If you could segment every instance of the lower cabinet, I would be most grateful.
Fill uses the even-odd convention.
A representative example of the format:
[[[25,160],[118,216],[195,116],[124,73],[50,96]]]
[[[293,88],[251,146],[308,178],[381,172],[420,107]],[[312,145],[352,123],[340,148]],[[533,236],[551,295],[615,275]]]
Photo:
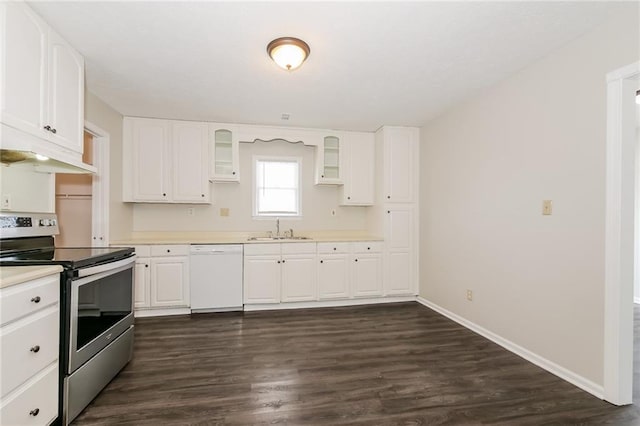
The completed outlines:
[[[135,268],[135,276],[134,305],[137,310],[175,308],[189,308],[189,268],[188,255],[189,245],[155,245],[153,246],[135,246],[137,257]]]
[[[280,255],[246,255],[247,247],[245,247],[244,268],[244,303],[280,303],[280,268],[281,262]]]
[[[342,299],[350,297],[349,290],[349,254],[319,254],[318,273],[318,298],[321,300]]]
[[[382,253],[354,253],[351,265],[352,271],[352,288],[354,297],[374,297],[383,295],[382,280]]]

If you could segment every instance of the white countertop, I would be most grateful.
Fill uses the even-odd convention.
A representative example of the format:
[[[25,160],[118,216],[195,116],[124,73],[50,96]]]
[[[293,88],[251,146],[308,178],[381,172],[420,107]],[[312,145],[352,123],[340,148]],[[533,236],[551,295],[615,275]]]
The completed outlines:
[[[336,242],[383,241],[383,238],[356,232],[334,233],[325,232],[321,233],[301,233],[301,235],[310,238],[302,240],[281,240],[259,241],[249,241],[248,238],[253,237],[264,237],[265,233],[252,232],[252,233],[231,232],[225,233],[169,232],[159,232],[155,233],[147,232],[139,232],[126,239],[112,240],[109,245],[114,246],[147,245],[166,244],[251,244],[274,243]]]
[[[39,266],[12,266],[0,267],[0,288],[4,288],[10,286],[33,280],[46,276],[62,272],[63,268],[58,265],[41,265]]]

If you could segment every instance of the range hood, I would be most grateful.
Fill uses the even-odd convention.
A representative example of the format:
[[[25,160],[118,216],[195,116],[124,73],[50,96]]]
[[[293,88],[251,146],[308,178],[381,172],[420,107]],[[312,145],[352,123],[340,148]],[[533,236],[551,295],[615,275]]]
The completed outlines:
[[[18,165],[21,167],[33,166],[34,171],[45,173],[62,173],[85,174],[92,174],[98,172],[94,166],[70,159],[66,159],[62,161],[49,157],[38,154],[32,151],[28,151],[5,149],[0,149],[0,163],[6,166]]]

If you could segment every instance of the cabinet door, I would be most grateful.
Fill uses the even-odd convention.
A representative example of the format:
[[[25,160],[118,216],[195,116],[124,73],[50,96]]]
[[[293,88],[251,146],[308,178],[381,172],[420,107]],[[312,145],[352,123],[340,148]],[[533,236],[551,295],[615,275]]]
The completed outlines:
[[[165,258],[152,258],[151,263],[152,272],[151,275],[151,307],[189,307],[188,268],[188,259],[185,257],[167,257]]]
[[[281,261],[279,255],[271,255],[267,256],[244,256],[244,304],[261,303],[280,303],[280,273]]]
[[[79,153],[83,153],[84,105],[84,59],[58,35],[53,31],[49,31],[49,89],[47,125],[51,127],[49,134],[49,139],[59,145]]]
[[[413,216],[414,209],[412,205],[388,205],[385,226],[385,293],[389,295],[398,295],[402,294],[406,295],[415,293],[415,263],[414,240],[415,236],[413,232],[414,227]]]
[[[150,279],[151,275],[150,266],[151,262],[149,258],[137,258],[135,265],[134,288],[134,308],[146,308],[150,307]]]
[[[411,252],[391,252],[387,254],[385,263],[386,267],[385,278],[385,295],[410,295],[416,293],[413,287],[412,270]]]
[[[316,255],[291,255],[283,257],[281,267],[282,292],[281,301],[285,302],[308,301],[317,300],[317,288],[316,259]]]
[[[133,201],[143,201],[168,202],[171,198],[169,193],[170,187],[170,159],[168,122],[161,120],[131,119],[132,131],[132,159]]]
[[[414,197],[414,172],[414,163],[417,153],[417,137],[415,129],[407,128],[384,128],[384,162],[385,200],[388,202],[412,202]]]
[[[362,206],[374,204],[374,174],[375,150],[374,135],[367,133],[350,133],[345,135],[344,140],[345,162],[344,173],[344,185],[341,192],[342,196],[341,205],[360,205]]]
[[[209,133],[211,152],[210,176],[213,181],[228,182],[239,182],[240,177],[239,162],[239,142],[236,128],[232,126],[216,124],[210,126]]]
[[[359,254],[354,256],[352,264],[352,288],[354,297],[363,297],[380,296],[383,294],[382,283],[382,257],[378,255]]]
[[[394,251],[410,251],[413,247],[413,210],[413,206],[409,205],[387,205],[385,228],[385,243],[387,250]]]
[[[48,134],[43,128],[45,119],[44,115],[47,98],[47,64],[48,28],[45,23],[24,4],[15,2],[1,2],[0,7],[0,17],[1,33],[4,39],[0,45],[0,66],[4,73],[4,78],[0,79],[0,119],[5,124],[40,137],[44,137]]]
[[[348,255],[319,255],[318,268],[318,295],[320,300],[333,299],[343,299],[349,297]]]
[[[210,194],[208,182],[208,159],[207,124],[202,123],[174,122],[172,134],[173,158],[173,201],[178,201],[198,203],[209,203]]]
[[[343,137],[341,133],[333,133],[322,138],[322,143],[316,148],[316,184],[326,184],[339,185],[343,183],[343,166],[344,160],[343,141]]]

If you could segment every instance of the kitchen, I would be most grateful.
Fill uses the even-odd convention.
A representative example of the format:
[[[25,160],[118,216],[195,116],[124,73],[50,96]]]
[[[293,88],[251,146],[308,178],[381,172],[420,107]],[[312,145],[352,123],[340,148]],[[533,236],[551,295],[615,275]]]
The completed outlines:
[[[108,232],[92,234],[111,246],[134,246],[137,254],[135,269],[135,316],[158,316],[147,321],[179,321],[166,315],[190,314],[191,259],[190,244],[220,243],[244,246],[243,303],[245,311],[296,308],[319,308],[388,302],[415,302],[423,279],[420,270],[440,257],[421,233],[435,212],[425,204],[424,193],[434,202],[429,181],[422,177],[438,170],[437,164],[425,170],[423,117],[388,115],[374,129],[343,117],[345,112],[316,114],[321,118],[309,126],[312,109],[305,113],[285,109],[295,96],[284,91],[284,107],[246,106],[246,118],[229,119],[224,110],[233,110],[242,97],[224,102],[216,119],[204,117],[196,99],[180,113],[157,112],[157,99],[150,98],[146,112],[118,112],[89,90],[84,97],[84,119],[109,135],[108,191],[100,201],[109,206]],[[255,195],[260,184],[256,179],[258,163],[269,156],[299,166],[298,193],[293,209],[260,216],[260,203]],[[263,49],[273,37],[263,43],[258,57],[248,56],[267,87],[266,74],[285,87],[290,84],[305,93],[305,69],[313,70],[315,58],[325,53],[319,45],[308,40],[312,50],[300,69],[289,72],[278,69]],[[10,193],[13,207],[20,206],[19,193],[5,185],[35,180],[29,203],[40,202],[48,212],[52,197],[46,174],[4,178],[11,167],[3,168],[3,194]],[[9,126],[3,126],[2,149],[41,148],[41,138],[17,138]],[[51,157],[82,168],[75,149],[52,153]],[[64,20],[57,6],[32,5],[50,20]],[[473,286],[474,291],[459,298],[472,307],[487,303]],[[231,167],[216,171],[216,155],[223,156],[230,145]],[[87,86],[93,78],[106,78],[87,58]],[[247,239],[284,236],[287,230],[288,239],[264,242]],[[178,21],[189,15],[167,6]],[[105,19],[120,12],[119,5],[112,10],[104,9]],[[21,211],[38,211],[42,206],[29,205]],[[458,241],[461,256],[468,241]],[[118,32],[118,25],[127,26],[127,17],[112,30]],[[140,43],[156,34],[142,34]],[[271,118],[256,118],[267,111]],[[293,214],[301,215],[303,219],[287,217]],[[417,113],[400,110],[403,115]],[[290,237],[308,237],[299,241]],[[137,81],[142,89],[146,82]]]

